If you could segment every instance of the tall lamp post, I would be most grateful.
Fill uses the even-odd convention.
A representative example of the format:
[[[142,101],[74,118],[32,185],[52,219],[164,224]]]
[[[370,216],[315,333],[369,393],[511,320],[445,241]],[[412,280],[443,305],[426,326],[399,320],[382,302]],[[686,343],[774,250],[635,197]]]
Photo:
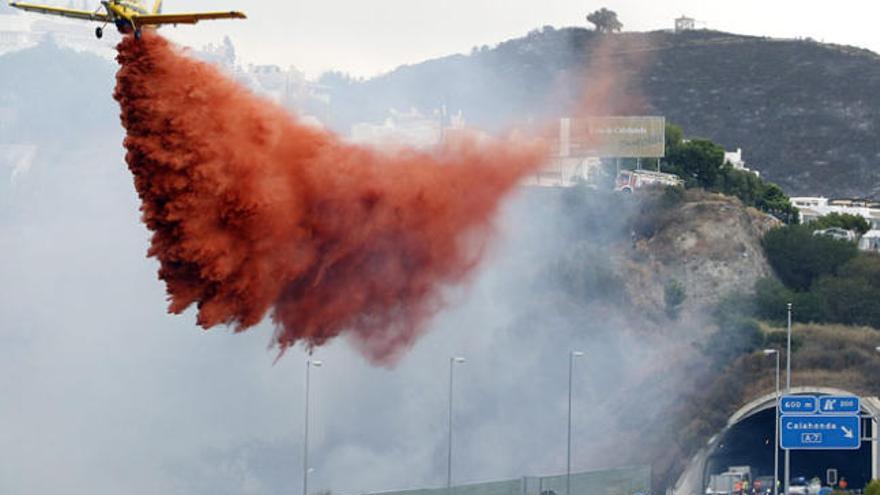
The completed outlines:
[[[787,330],[786,377],[786,394],[791,394],[791,363],[792,359],[791,350],[792,322],[792,303],[787,303]],[[784,457],[784,495],[788,495],[790,486],[790,450],[785,448]]]
[[[319,360],[306,359],[305,387],[305,407],[304,422],[303,463],[303,495],[308,495],[308,484],[309,464],[308,460],[309,448],[309,402],[310,380],[310,369],[313,367],[321,367],[323,363]]]
[[[461,357],[450,357],[449,364],[449,379],[448,412],[448,447],[447,470],[447,481],[446,485],[447,489],[447,494],[451,494],[452,482],[452,444],[453,436],[452,432],[453,404],[453,373],[454,365],[465,363],[465,358]]]
[[[567,457],[566,480],[566,495],[570,495],[571,460],[571,453],[572,437],[571,433],[572,429],[572,400],[573,370],[574,358],[583,356],[585,353],[578,351],[571,351],[569,357],[568,397],[568,408],[567,431]]]
[[[774,452],[774,480],[773,495],[778,495],[779,479],[779,458],[778,454],[779,446],[779,428],[780,424],[779,415],[780,387],[780,352],[776,349],[766,349],[762,352],[766,355],[775,355],[775,409],[775,429]]]

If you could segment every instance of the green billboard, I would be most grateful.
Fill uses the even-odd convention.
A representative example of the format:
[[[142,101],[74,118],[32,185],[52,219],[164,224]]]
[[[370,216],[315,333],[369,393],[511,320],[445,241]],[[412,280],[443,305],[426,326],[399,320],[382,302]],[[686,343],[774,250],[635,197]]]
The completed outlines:
[[[653,158],[665,156],[665,117],[653,116],[636,116],[634,117],[607,117],[563,118],[560,122],[560,156],[583,157]]]

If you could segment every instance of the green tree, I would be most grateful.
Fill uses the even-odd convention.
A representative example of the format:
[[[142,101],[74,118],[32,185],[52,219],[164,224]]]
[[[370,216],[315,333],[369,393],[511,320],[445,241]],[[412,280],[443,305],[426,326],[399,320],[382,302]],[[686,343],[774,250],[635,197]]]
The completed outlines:
[[[842,277],[860,277],[865,279],[874,287],[880,288],[880,255],[872,253],[865,253],[863,252],[848,262],[839,269],[838,275]]]
[[[811,291],[797,292],[787,288],[775,278],[767,277],[758,280],[755,285],[753,304],[755,309],[754,316],[775,324],[783,324],[787,319],[787,304],[791,303],[793,307],[793,320],[801,322],[822,322],[827,320],[827,312],[824,300],[817,294]]]
[[[777,323],[786,319],[786,305],[793,302],[794,295],[792,291],[787,288],[774,277],[767,277],[759,279],[755,284],[754,299],[755,317]]]
[[[866,486],[864,490],[864,495],[880,495],[880,481],[875,479],[870,481]]]
[[[788,224],[798,223],[798,213],[789,198],[779,186],[762,180],[758,175],[749,171],[739,170],[724,161],[724,148],[707,139],[696,139],[685,142],[682,128],[667,122],[665,130],[666,157],[662,164],[661,170],[678,175],[685,180],[687,187],[699,187],[739,198],[745,205],[755,207],[773,215]]]
[[[880,328],[880,307],[877,303],[880,299],[880,256],[872,254],[861,253],[838,269],[835,276],[829,275],[821,277],[813,286],[812,291],[823,303],[826,309],[827,320],[840,323],[856,325],[865,325]]]
[[[617,13],[604,7],[586,16],[587,21],[595,25],[596,32],[605,33],[618,32],[622,30],[623,24],[618,20]]]
[[[707,139],[693,139],[673,148],[667,153],[668,169],[683,178],[689,187],[699,186],[697,187],[711,188],[715,183],[722,167],[724,159],[724,149],[720,146]]]
[[[790,225],[774,229],[767,233],[762,240],[762,246],[769,262],[777,275],[787,287],[796,291],[807,291],[814,281],[824,275],[835,274],[838,268],[858,254],[857,246],[852,242],[840,241],[824,236],[814,236],[812,229],[803,225]]]
[[[667,123],[665,127],[665,148],[667,156],[673,151],[678,149],[681,145],[684,139],[683,129],[675,124]]]
[[[880,328],[880,305],[876,302],[880,300],[880,287],[875,287],[866,279],[862,277],[851,277],[825,276],[818,280],[814,286],[813,292],[822,300],[827,310],[827,320],[837,323],[852,325],[865,325]]]
[[[870,223],[862,216],[848,214],[830,213],[808,224],[816,230],[837,227],[855,231],[862,235],[869,231],[871,227]]]
[[[788,224],[798,224],[798,211],[791,203],[789,198],[780,187],[775,184],[761,181],[762,187],[760,188],[759,197],[755,205],[760,209],[773,215]]]

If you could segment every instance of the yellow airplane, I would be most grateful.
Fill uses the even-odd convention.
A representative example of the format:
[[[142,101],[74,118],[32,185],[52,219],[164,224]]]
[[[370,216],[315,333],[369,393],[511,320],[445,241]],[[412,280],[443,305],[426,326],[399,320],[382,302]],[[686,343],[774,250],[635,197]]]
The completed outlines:
[[[103,35],[103,27],[110,23],[114,23],[120,33],[126,34],[133,33],[138,40],[141,36],[141,28],[149,26],[156,27],[167,24],[195,24],[201,20],[224,19],[234,18],[245,19],[245,14],[237,11],[166,14],[161,13],[162,5],[162,0],[156,0],[152,9],[149,11],[143,0],[102,0],[99,8],[94,11],[80,10],[11,1],[10,6],[28,11],[104,23],[95,29],[95,35],[99,40]]]

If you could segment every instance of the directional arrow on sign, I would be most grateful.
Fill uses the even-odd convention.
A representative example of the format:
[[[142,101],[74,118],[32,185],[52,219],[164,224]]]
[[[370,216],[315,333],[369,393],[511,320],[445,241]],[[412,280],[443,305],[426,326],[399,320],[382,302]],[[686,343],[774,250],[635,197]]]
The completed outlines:
[[[844,437],[850,439],[854,438],[854,434],[852,430],[844,426],[841,426],[841,429],[843,432]]]

